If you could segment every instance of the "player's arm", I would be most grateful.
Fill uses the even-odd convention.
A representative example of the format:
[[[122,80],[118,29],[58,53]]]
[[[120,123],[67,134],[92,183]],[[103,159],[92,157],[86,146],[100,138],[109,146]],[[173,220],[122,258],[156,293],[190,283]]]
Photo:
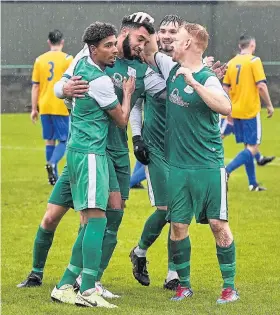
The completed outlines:
[[[123,97],[122,104],[120,104],[116,94],[115,93],[114,86],[111,80],[108,76],[104,76],[90,82],[89,87],[89,96],[95,99],[103,110],[106,110],[107,112],[112,118],[120,128],[126,128],[129,118],[130,109],[131,103],[131,98],[133,93],[135,89],[135,78],[131,77],[130,76],[128,80],[124,79],[123,84]]]
[[[148,68],[145,74],[144,81],[145,88],[145,92],[155,98],[159,98],[166,99],[166,82],[164,78],[158,73],[157,73],[149,67]]]
[[[40,86],[39,87],[40,79],[40,75],[39,58],[37,58],[34,64],[32,75],[32,81],[31,100],[31,106],[32,104],[31,114],[30,116],[33,123],[35,123],[38,119],[39,114],[38,111],[37,107],[38,107],[39,98]]]
[[[272,117],[272,116],[274,112],[274,108],[272,104],[271,100],[267,86],[267,84],[263,82],[261,82],[257,84],[257,85],[259,92],[259,93],[267,108],[268,116],[268,118]]]
[[[137,160],[143,164],[148,165],[150,161],[148,148],[147,148],[141,135],[142,125],[142,118],[143,102],[143,98],[139,98],[136,102],[132,110],[131,109],[130,117],[129,119],[132,131],[132,137],[134,154]]]
[[[231,112],[231,103],[228,97],[224,91],[217,77],[209,77],[206,81],[204,85],[203,85],[198,82],[193,78],[192,73],[188,68],[180,67],[177,72],[175,76],[183,75],[186,82],[189,85],[196,91],[206,104],[210,108],[217,113],[224,115],[229,115]]]
[[[270,97],[269,92],[267,86],[266,76],[265,75],[263,66],[260,58],[258,57],[253,57],[251,61],[251,65],[255,81],[261,98],[264,102],[267,108],[268,116],[268,118],[272,117],[274,110]]]
[[[63,76],[59,81],[55,83],[54,88],[55,96],[61,99],[68,98],[70,99],[74,97],[79,98],[83,97],[88,91],[89,90],[89,86],[87,81],[81,80],[81,76],[73,76],[74,70],[79,60],[85,56],[89,56],[89,52],[86,44],[83,49],[77,54],[66,71],[63,75]]]

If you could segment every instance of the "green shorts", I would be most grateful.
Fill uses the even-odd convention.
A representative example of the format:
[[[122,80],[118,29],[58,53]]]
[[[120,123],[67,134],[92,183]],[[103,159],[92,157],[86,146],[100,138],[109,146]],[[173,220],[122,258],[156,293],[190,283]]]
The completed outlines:
[[[67,165],[69,176],[71,190],[73,199],[74,210],[79,211],[90,208],[97,208],[106,211],[109,194],[109,177],[107,157],[106,155],[89,154],[68,150],[67,155]]]
[[[65,207],[66,208],[74,208],[71,190],[69,178],[67,165],[65,165],[63,170],[59,178],[54,187],[48,202],[49,203]]]
[[[145,170],[148,187],[149,198],[152,206],[167,206],[168,201],[167,186],[169,174],[169,166],[167,162],[162,154],[157,154],[154,152],[150,151],[149,154],[150,159],[150,163],[146,166],[145,165]]]
[[[120,152],[108,149],[107,148],[107,153],[109,173],[109,188],[111,193],[116,191],[120,192],[123,200],[127,200],[129,196],[130,178],[130,167],[129,152]]]
[[[171,222],[187,224],[190,224],[194,215],[197,223],[208,223],[209,218],[210,219],[228,220],[227,190],[226,183],[226,173],[224,168],[218,169],[198,169],[200,170],[184,169],[171,166],[170,167],[168,186],[169,199],[168,204],[168,213],[167,217]]]

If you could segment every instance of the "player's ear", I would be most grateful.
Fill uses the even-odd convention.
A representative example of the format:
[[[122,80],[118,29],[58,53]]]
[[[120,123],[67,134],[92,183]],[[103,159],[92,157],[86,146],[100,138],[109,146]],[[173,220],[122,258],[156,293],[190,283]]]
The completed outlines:
[[[49,39],[48,38],[47,42],[50,47],[51,43]]]
[[[96,48],[98,48],[94,45],[90,45],[89,47],[90,53],[96,54]]]
[[[61,40],[61,45],[64,46],[64,39]]]
[[[121,30],[120,34],[121,32],[121,36],[122,34],[125,38],[128,34],[129,32],[129,29],[125,27],[124,26]]]

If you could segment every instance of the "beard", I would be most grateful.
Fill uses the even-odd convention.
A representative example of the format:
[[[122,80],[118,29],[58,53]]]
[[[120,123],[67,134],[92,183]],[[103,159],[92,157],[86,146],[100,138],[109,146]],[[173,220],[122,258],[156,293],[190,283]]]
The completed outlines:
[[[132,55],[130,44],[130,38],[129,33],[126,38],[124,40],[122,45],[124,58],[131,60],[135,59],[134,58]]]

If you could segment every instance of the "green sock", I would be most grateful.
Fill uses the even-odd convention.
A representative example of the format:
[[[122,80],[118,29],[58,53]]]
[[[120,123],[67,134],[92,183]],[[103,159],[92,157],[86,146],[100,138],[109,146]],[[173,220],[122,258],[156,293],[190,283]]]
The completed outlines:
[[[224,283],[223,284],[223,288],[227,288],[229,287],[233,289],[235,288],[234,283],[236,268],[235,246],[234,241],[233,241],[229,247],[221,247],[216,244],[217,254],[218,260]]]
[[[117,244],[117,233],[123,217],[124,211],[120,209],[107,209],[106,212],[107,222],[103,241],[102,248],[102,252],[101,261],[96,281],[100,281],[103,274],[108,265]]]
[[[49,250],[52,244],[54,235],[54,231],[50,231],[46,230],[40,226],[39,226],[35,239],[34,243],[33,252],[33,266],[32,271],[43,277],[43,272],[44,268],[47,258]]]
[[[173,258],[171,250],[171,242],[170,238],[171,232],[171,226],[170,224],[168,235],[168,240],[167,244],[168,250],[168,270],[172,271],[176,271],[176,269],[175,265],[173,261]]]
[[[102,246],[107,220],[106,216],[105,218],[90,218],[86,228],[82,246],[83,260],[82,283],[80,291],[82,293],[87,290],[95,287],[95,283],[99,268],[101,259],[102,251]]]
[[[191,247],[190,238],[188,237],[182,240],[178,241],[176,241],[170,240],[170,245],[174,264],[179,277],[181,286],[185,287],[190,288],[190,263]]]
[[[57,289],[66,284],[69,284],[74,285],[76,279],[82,271],[83,265],[82,247],[84,235],[85,233],[86,225],[83,226],[81,230],[77,237],[73,247],[72,249],[72,253],[69,264],[65,271],[63,276],[57,286]]]
[[[166,224],[167,223],[166,218],[166,211],[157,209],[148,219],[145,224],[138,246],[142,249],[146,250],[153,244],[160,234],[163,228]]]

